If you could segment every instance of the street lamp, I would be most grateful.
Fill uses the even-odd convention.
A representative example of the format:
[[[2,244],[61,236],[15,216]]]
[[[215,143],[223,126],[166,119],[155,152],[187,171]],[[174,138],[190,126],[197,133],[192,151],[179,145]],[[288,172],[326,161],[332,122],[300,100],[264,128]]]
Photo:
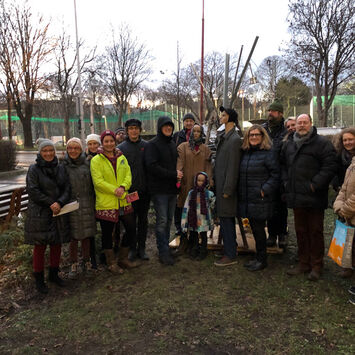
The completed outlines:
[[[260,108],[258,111],[259,115],[259,119],[261,119],[262,111]]]

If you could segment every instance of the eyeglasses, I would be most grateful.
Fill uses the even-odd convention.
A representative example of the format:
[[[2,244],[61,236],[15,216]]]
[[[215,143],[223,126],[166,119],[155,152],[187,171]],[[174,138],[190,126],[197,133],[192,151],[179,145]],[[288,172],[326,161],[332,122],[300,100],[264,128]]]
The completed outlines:
[[[254,134],[249,134],[249,137],[258,137],[263,135],[260,133],[256,133]]]

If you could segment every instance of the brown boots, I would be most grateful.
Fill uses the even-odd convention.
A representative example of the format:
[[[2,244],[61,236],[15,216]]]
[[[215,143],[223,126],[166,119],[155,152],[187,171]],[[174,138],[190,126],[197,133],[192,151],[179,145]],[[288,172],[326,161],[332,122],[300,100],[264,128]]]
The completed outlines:
[[[108,270],[115,274],[121,274],[125,271],[123,269],[118,266],[115,260],[114,253],[113,249],[105,249],[104,252],[106,259],[107,266]]]
[[[118,265],[123,268],[126,269],[134,268],[140,266],[141,264],[141,262],[137,260],[133,261],[130,261],[128,257],[129,251],[129,247],[122,247],[122,245],[119,249],[118,256]]]

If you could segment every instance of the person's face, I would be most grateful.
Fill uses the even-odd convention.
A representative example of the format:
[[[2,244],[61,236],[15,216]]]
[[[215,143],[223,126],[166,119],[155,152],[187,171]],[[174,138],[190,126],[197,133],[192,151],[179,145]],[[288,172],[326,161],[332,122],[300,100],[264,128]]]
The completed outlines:
[[[185,128],[189,130],[192,129],[193,125],[194,127],[195,121],[193,119],[187,118],[189,119],[185,119],[183,123],[184,127]]]
[[[77,159],[80,155],[82,151],[80,145],[74,142],[72,142],[67,146],[67,150],[68,154],[71,159]]]
[[[258,130],[260,129],[255,129],[251,131],[250,131],[248,135],[249,143],[252,146],[256,146],[262,143],[262,133]]]
[[[297,118],[296,125],[296,132],[301,136],[306,135],[311,129],[312,125],[311,121],[307,115],[303,114]]]
[[[220,118],[219,118],[221,126],[223,124],[226,124],[227,123],[229,119],[229,115],[224,111],[222,112],[221,113]]]
[[[121,143],[125,140],[126,136],[125,132],[122,130],[123,131],[119,131],[116,135],[116,138],[117,144]]]
[[[297,131],[296,130],[296,121],[294,120],[289,120],[288,122],[287,120],[286,127],[286,128],[289,133]]]
[[[42,157],[45,161],[50,162],[54,159],[55,155],[55,151],[54,147],[50,146],[44,146],[40,152],[41,157]]]
[[[346,134],[343,134],[342,140],[344,148],[348,151],[352,151],[355,150],[355,136],[353,134],[349,133],[344,133]]]
[[[110,153],[114,151],[116,143],[114,139],[111,135],[106,135],[108,136],[105,136],[102,142],[102,145],[105,152],[109,152]]]
[[[271,120],[281,120],[283,115],[283,114],[278,111],[270,110],[268,112],[268,119]]]
[[[197,186],[199,187],[203,186],[203,185],[205,182],[206,177],[204,175],[200,174],[199,174],[197,178]]]
[[[170,125],[163,125],[161,129],[162,132],[164,136],[170,137],[171,136],[173,131],[173,127]]]
[[[88,150],[93,153],[96,153],[99,146],[99,143],[96,141],[89,141],[87,144]]]
[[[137,126],[130,126],[128,127],[127,128],[127,133],[130,140],[134,142],[138,140],[140,135],[140,128]]]
[[[194,140],[198,140],[201,136],[202,133],[201,128],[200,126],[196,125],[193,128],[193,134]]]

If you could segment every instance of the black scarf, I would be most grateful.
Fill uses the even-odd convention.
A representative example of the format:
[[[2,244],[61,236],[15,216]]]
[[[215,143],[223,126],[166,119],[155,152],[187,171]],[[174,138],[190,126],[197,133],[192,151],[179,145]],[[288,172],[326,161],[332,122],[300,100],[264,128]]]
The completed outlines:
[[[41,168],[45,175],[53,179],[56,177],[58,169],[58,160],[56,155],[53,160],[49,162],[43,159],[39,152],[37,155],[36,161],[37,165]]]

